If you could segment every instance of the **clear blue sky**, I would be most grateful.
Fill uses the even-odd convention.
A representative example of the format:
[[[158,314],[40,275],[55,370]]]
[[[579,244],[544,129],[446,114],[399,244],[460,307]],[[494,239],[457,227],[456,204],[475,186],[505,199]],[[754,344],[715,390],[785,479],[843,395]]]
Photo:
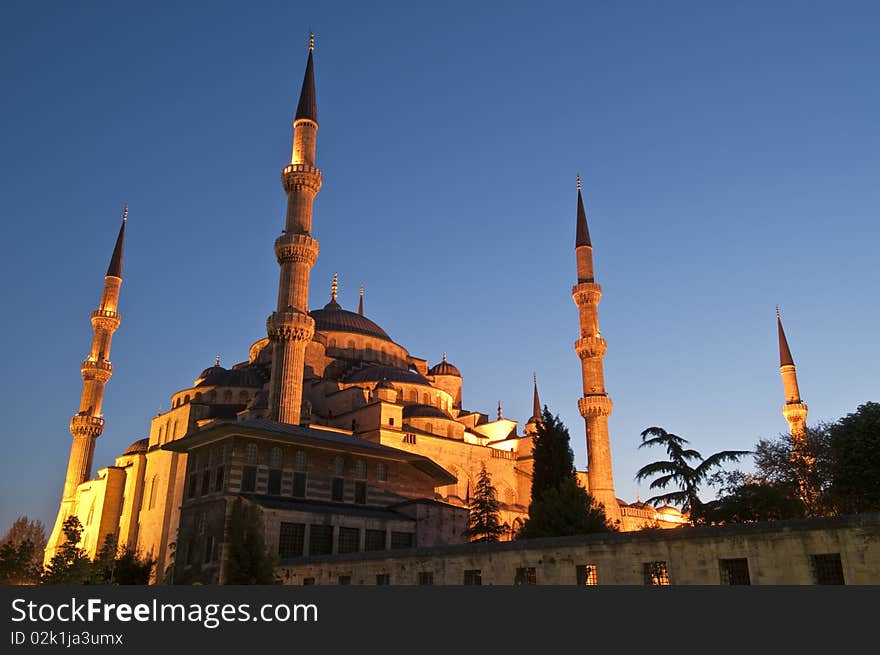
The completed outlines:
[[[585,466],[584,427],[576,409],[581,369],[572,347],[579,326],[569,290],[574,281],[575,174],[583,175],[598,278],[604,289],[599,321],[608,343],[605,378],[615,409],[610,423],[617,495],[629,500],[647,493],[632,480],[637,469],[662,453],[637,451],[640,430],[655,424],[687,437],[702,452],[745,448],[785,430],[773,306],[780,303],[811,421],[837,418],[878,395],[877,251],[880,162],[878,3],[741,2],[401,3],[279,3],[8,2],[0,22],[3,273],[3,473],[0,477],[0,531],[22,512],[52,525],[71,443],[67,425],[80,400],[80,364],[90,344],[89,313],[97,304],[123,201],[130,204],[120,327],[113,344],[114,375],[106,390],[104,435],[98,440],[96,469],[147,431],[149,419],[219,354],[226,365],[245,359],[276,302],[278,272],[271,246],[281,227],[285,201],[278,174],[289,158],[291,129],[310,29],[317,33],[316,65],[320,126],[317,158],[326,180],[315,206],[314,233],[322,248],[312,276],[311,305],[325,304],[333,271],[339,271],[343,305],[356,308],[358,284],[366,284],[366,313],[413,354],[436,362],[444,350],[464,374],[464,407],[492,414],[500,398],[506,416],[524,421],[530,414],[532,371],[537,372],[542,399],[568,424],[579,467]]]

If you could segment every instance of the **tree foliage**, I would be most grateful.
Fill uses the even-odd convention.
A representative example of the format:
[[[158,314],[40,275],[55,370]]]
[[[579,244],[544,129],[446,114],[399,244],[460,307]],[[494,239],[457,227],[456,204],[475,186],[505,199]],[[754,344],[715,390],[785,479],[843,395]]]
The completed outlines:
[[[705,458],[697,451],[687,447],[689,441],[658,427],[649,427],[641,433],[642,441],[638,448],[660,446],[666,448],[668,459],[656,461],[641,468],[636,475],[636,480],[640,481],[656,476],[650,485],[650,489],[665,489],[673,485],[677,490],[655,495],[645,501],[654,505],[669,504],[681,506],[682,512],[690,514],[692,522],[697,523],[701,518],[703,504],[698,496],[699,488],[707,479],[713,470],[719,468],[723,463],[737,460],[750,451],[721,451]]]
[[[70,515],[65,520],[62,527],[64,541],[58,548],[43,573],[42,582],[46,584],[86,584],[91,581],[92,571],[91,562],[87,555],[86,551],[79,547],[83,529],[82,525],[76,515]]]
[[[42,572],[42,563],[46,541],[45,529],[41,521],[30,521],[27,516],[20,516],[13,523],[0,543],[0,584],[11,585],[34,584],[39,583]]]
[[[239,497],[234,502],[230,517],[227,567],[226,572],[226,584],[235,585],[273,584],[275,580],[274,571],[274,559],[268,552],[263,535],[261,512],[256,505]]]
[[[500,504],[497,498],[497,492],[491,481],[491,477],[483,464],[478,478],[474,493],[470,500],[469,519],[466,535],[473,542],[497,542],[506,531],[501,523],[499,512]]]
[[[600,504],[594,504],[592,497],[578,483],[574,466],[574,456],[570,444],[569,432],[558,416],[553,416],[546,405],[543,411],[542,421],[538,425],[533,450],[533,475],[529,515],[516,538],[531,538],[574,535],[615,530],[607,521],[604,509]]]

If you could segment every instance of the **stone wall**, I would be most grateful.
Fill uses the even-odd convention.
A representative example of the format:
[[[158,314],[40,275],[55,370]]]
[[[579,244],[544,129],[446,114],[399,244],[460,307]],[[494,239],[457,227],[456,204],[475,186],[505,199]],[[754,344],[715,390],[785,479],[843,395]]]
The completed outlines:
[[[322,557],[303,563],[286,563],[278,567],[279,576],[288,584],[301,584],[306,577],[318,584],[338,584],[341,576],[350,584],[376,584],[378,575],[388,575],[391,585],[415,585],[429,576],[435,585],[460,585],[477,574],[483,585],[513,585],[519,577],[541,585],[577,585],[586,565],[594,568],[596,584],[644,585],[646,564],[663,562],[670,585],[719,585],[730,581],[724,571],[731,561],[746,569],[750,585],[786,584],[807,585],[817,583],[817,556],[830,555],[821,562],[839,560],[845,584],[880,584],[880,513],[827,519],[810,519],[724,526],[602,534],[490,544],[472,544],[435,548],[417,548],[393,554],[377,553]]]

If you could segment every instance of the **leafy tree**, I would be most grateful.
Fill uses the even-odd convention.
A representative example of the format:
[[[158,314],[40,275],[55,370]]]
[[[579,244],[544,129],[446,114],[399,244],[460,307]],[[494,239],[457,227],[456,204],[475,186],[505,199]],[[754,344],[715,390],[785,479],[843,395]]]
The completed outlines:
[[[25,516],[20,516],[12,525],[0,543],[0,584],[15,585],[39,583],[42,572],[42,564],[46,542],[45,529],[41,521],[31,521]]]
[[[829,466],[830,482],[827,494],[827,501],[838,514],[880,511],[880,403],[869,402],[859,406],[856,411],[828,426]]]
[[[594,504],[591,497],[584,488],[579,485],[575,477],[571,476],[562,481],[558,486],[546,490],[539,501],[530,504],[529,515],[517,537],[523,539],[596,533],[615,531],[607,520],[603,506]]]
[[[239,497],[235,499],[230,517],[229,527],[228,558],[226,574],[226,584],[235,585],[271,584],[275,583],[274,568],[274,560],[268,552],[263,536],[262,517],[259,508],[254,504]]]
[[[553,416],[545,405],[542,420],[538,425],[533,450],[533,475],[529,515],[516,538],[529,538],[572,535],[614,530],[607,522],[603,506],[594,504],[592,497],[578,483],[574,466],[574,456],[570,444],[570,437],[567,429],[558,416]]]
[[[79,520],[74,514],[66,518],[61,529],[66,540],[58,549],[43,573],[42,581],[46,584],[85,584],[89,582],[91,577],[91,563],[85,551],[79,547],[83,528]]]
[[[574,455],[570,445],[570,436],[567,429],[558,416],[553,416],[546,405],[543,410],[542,421],[537,424],[537,435],[534,440],[533,451],[533,467],[531,495],[531,503],[539,500],[547,489],[556,488],[565,480],[574,475]]]
[[[681,505],[683,513],[690,513],[693,524],[701,519],[702,505],[698,495],[700,485],[706,481],[713,469],[720,467],[725,461],[736,461],[750,451],[721,451],[704,459],[698,451],[686,447],[688,440],[670,433],[659,427],[649,427],[641,433],[642,441],[638,448],[660,446],[666,447],[668,459],[657,461],[643,467],[636,473],[636,480],[641,481],[659,474],[650,484],[650,489],[665,489],[674,483],[679,490],[659,494],[645,501],[654,505],[669,504]]]
[[[93,561],[90,582],[94,584],[127,585],[145,585],[149,583],[151,573],[155,563],[151,558],[143,558],[131,547],[119,548],[115,535],[108,534],[103,545]]]
[[[474,493],[471,499],[469,511],[469,521],[466,533],[472,542],[497,542],[506,531],[501,524],[499,513],[500,504],[497,498],[497,492],[491,481],[491,477],[483,464],[478,478]]]
[[[798,518],[805,516],[805,508],[797,493],[797,487],[780,483],[763,481],[754,475],[747,475],[738,470],[729,472],[718,472],[709,479],[710,484],[721,487],[718,499],[703,504],[703,520],[708,524],[739,523]]]

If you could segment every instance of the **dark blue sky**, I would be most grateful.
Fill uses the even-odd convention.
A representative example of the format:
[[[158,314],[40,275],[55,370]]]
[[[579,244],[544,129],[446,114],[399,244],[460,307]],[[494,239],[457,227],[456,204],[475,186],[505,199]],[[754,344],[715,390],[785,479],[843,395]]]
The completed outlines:
[[[578,3],[211,3],[5,2],[0,27],[3,270],[4,416],[1,527],[22,512],[52,525],[71,443],[66,426],[80,399],[79,367],[90,343],[89,311],[96,308],[123,201],[130,204],[121,313],[95,468],[105,465],[148,429],[149,419],[219,354],[226,366],[246,358],[276,300],[278,272],[272,248],[286,206],[279,173],[289,159],[291,128],[310,29],[315,31],[319,113],[318,160],[326,181],[315,205],[314,233],[322,249],[312,277],[311,306],[325,304],[333,271],[340,274],[342,304],[356,308],[358,284],[366,284],[366,313],[413,353],[436,363],[444,350],[464,374],[464,407],[493,414],[500,398],[506,416],[524,421],[530,413],[532,371],[538,374],[541,397],[569,426],[579,467],[585,466],[584,429],[577,411],[581,369],[572,347],[579,326],[569,290],[574,281],[575,174],[583,175],[598,278],[604,289],[599,321],[608,343],[605,378],[615,406],[610,425],[617,495],[629,500],[648,492],[632,480],[637,468],[661,454],[636,450],[641,430],[655,424],[689,438],[699,451],[744,448],[784,430],[773,306],[780,303],[811,422],[839,417],[878,395],[877,249],[880,165],[877,4],[781,2]]]

